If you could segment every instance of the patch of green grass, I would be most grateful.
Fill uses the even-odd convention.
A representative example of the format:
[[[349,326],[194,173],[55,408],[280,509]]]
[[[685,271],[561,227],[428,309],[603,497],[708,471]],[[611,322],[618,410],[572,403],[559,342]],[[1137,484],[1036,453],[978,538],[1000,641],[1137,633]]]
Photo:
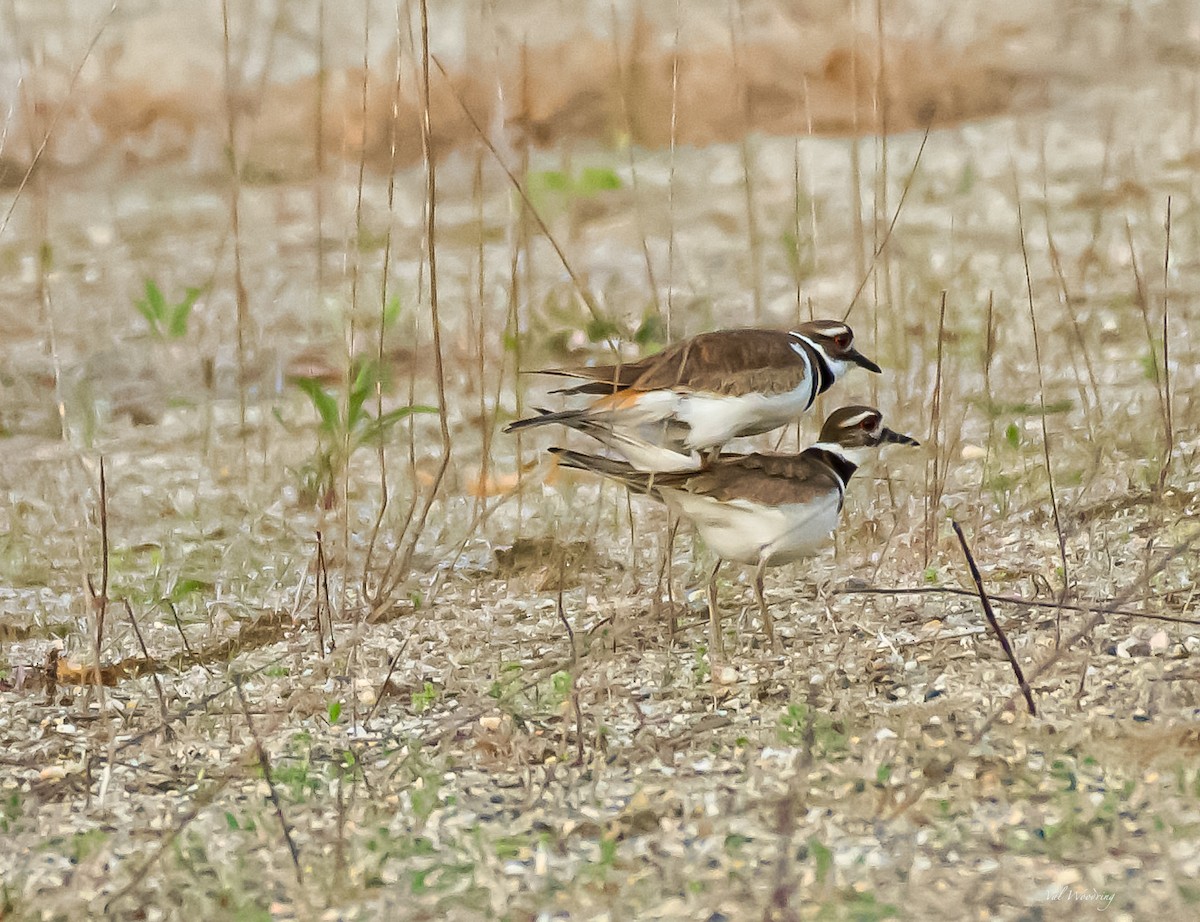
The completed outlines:
[[[797,236],[794,230],[789,229],[784,231],[780,238],[780,242],[783,249],[789,267],[793,276],[802,281],[809,278],[815,272],[817,265],[815,244],[810,235]]]
[[[570,698],[574,687],[574,680],[569,672],[557,671],[551,677],[551,688],[550,703],[551,707],[557,707]]]
[[[841,721],[819,711],[811,717],[811,728],[814,751],[824,756],[828,756],[844,752],[847,747],[847,738]],[[795,747],[804,745],[806,735],[809,731],[810,717],[808,706],[802,702],[788,705],[778,718],[777,737],[782,744]]]
[[[990,401],[985,404],[984,408],[991,418],[996,419],[1013,416],[1020,417],[1040,417],[1043,412],[1041,402],[1017,402],[1011,403],[999,401]],[[1065,414],[1074,409],[1074,402],[1070,399],[1062,399],[1045,402],[1045,412],[1047,416]]]
[[[817,920],[852,920],[852,922],[872,922],[899,917],[900,911],[896,904],[880,902],[873,892],[867,891],[846,890],[837,897],[822,903],[816,915]]]
[[[1156,340],[1139,358],[1141,368],[1144,379],[1157,385],[1160,383],[1162,375],[1161,362],[1160,358],[1162,345],[1160,340]]]
[[[99,828],[75,832],[69,836],[52,836],[42,841],[41,850],[50,853],[66,855],[73,864],[80,864],[95,855],[110,838],[110,833]]]
[[[324,787],[324,779],[312,773],[312,764],[306,759],[290,759],[279,761],[271,766],[272,779],[276,787],[284,789],[292,801],[299,803],[305,802]]]
[[[19,820],[21,816],[23,800],[20,792],[14,791],[5,798],[0,804],[0,832],[7,834],[16,834],[20,825]]]
[[[163,546],[147,543],[129,547],[115,546],[110,551],[110,597],[127,599],[131,604],[153,609],[180,606],[199,607],[201,600],[213,591],[215,582],[197,575],[181,575],[177,572],[168,572]],[[204,568],[217,565],[217,560],[200,562],[193,553],[182,565],[189,567]]]
[[[420,714],[427,710],[435,704],[439,696],[439,692],[437,688],[432,682],[425,681],[421,690],[411,693],[410,702],[412,708],[414,712]]]
[[[439,787],[422,779],[418,779],[417,783],[412,786],[409,791],[413,815],[423,822],[427,820],[439,803]]]
[[[162,340],[178,340],[186,336],[191,312],[203,288],[191,287],[186,288],[182,299],[175,302],[169,301],[155,282],[147,277],[144,284],[144,296],[134,302],[134,306],[146,321],[152,334]]]
[[[609,876],[616,866],[619,844],[616,838],[608,836],[603,836],[597,840],[597,857],[584,870],[585,875],[590,880],[603,883],[608,880]]]
[[[335,391],[328,389],[316,378],[300,377],[293,379],[293,383],[309,400],[318,418],[318,448],[315,455],[299,470],[302,494],[310,501],[319,501],[326,508],[332,508],[337,502],[337,483],[352,455],[361,447],[377,444],[387,436],[397,423],[415,414],[437,414],[437,408],[421,405],[401,406],[376,416],[369,409],[368,402],[378,389],[387,389],[382,368],[376,360],[359,358],[352,365],[349,388],[343,399]]]
[[[1004,435],[1005,441],[1014,451],[1020,447],[1021,439],[1021,432],[1016,423],[1010,423],[1005,429]]]
[[[532,171],[526,175],[525,191],[537,211],[545,217],[563,211],[573,202],[594,197],[604,193],[621,189],[623,184],[618,174],[612,169],[601,167],[585,167],[574,174],[559,170]]]
[[[499,677],[495,679],[489,687],[488,695],[509,708],[514,707],[516,697],[522,687],[523,665],[516,662],[500,663],[499,672]]]
[[[818,885],[822,885],[827,881],[833,862],[832,851],[814,837],[808,840],[806,852],[813,862],[816,881]]]
[[[723,845],[726,851],[733,855],[739,853],[746,844],[753,841],[750,837],[737,833],[730,833],[726,835]]]

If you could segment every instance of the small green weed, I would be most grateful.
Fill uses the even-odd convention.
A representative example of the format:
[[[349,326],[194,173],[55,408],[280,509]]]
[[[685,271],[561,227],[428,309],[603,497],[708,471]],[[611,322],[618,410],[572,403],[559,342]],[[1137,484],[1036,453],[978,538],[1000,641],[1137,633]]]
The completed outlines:
[[[813,715],[812,724],[814,749],[827,756],[845,751],[847,744],[847,739],[842,724],[828,715],[820,712]],[[810,721],[807,704],[789,704],[779,717],[777,730],[779,741],[787,746],[800,746],[804,744]]]
[[[174,303],[169,302],[157,284],[151,279],[146,279],[144,285],[144,296],[134,302],[134,306],[146,321],[152,333],[161,340],[177,340],[186,336],[191,312],[203,289],[192,287],[186,288],[183,299]]]
[[[422,690],[411,693],[411,706],[416,713],[422,713],[430,708],[437,701],[439,694],[438,689],[431,682],[425,681]]]
[[[817,884],[824,884],[828,878],[833,864],[833,851],[814,838],[810,838],[807,844],[807,850],[815,865],[815,876]]]
[[[539,213],[545,214],[563,210],[574,201],[590,198],[605,192],[617,190],[622,187],[622,181],[614,170],[601,167],[586,167],[577,173],[571,174],[558,170],[535,171],[529,173],[526,179],[526,193]]]
[[[20,792],[12,792],[0,805],[0,831],[6,834],[15,833],[17,829],[22,807],[22,798]]]
[[[324,508],[332,508],[337,501],[336,484],[354,452],[363,446],[378,444],[397,423],[414,414],[437,414],[436,407],[417,405],[402,406],[376,416],[367,407],[368,400],[384,382],[378,361],[357,358],[352,367],[351,382],[344,401],[315,378],[303,377],[294,379],[294,383],[309,399],[317,415],[319,446],[314,456],[301,471],[302,491],[305,497],[314,501],[319,499]]]

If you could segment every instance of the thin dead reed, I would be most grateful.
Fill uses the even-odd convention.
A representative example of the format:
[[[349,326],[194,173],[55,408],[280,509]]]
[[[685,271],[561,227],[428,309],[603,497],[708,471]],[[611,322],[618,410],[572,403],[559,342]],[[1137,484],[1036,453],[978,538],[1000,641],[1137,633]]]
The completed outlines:
[[[632,38],[629,43],[631,61],[628,65],[622,58],[621,25],[616,1],[610,0],[610,17],[615,68],[622,119],[627,135],[632,139],[635,134],[630,95],[636,91],[640,72],[634,63],[641,39],[639,32],[640,24],[634,22]],[[632,206],[638,236],[640,240],[649,297],[657,316],[662,317],[658,283],[650,253],[643,212],[643,199],[634,144],[625,144],[631,185],[634,200]]]
[[[1061,597],[1065,598],[1071,591],[1071,573],[1068,563],[1065,538],[1055,486],[1055,478],[1051,460],[1050,438],[1048,434],[1045,391],[1045,381],[1041,353],[1041,343],[1034,302],[1032,277],[1029,262],[1018,177],[1014,163],[1013,170],[1013,184],[1017,213],[1019,241],[1023,265],[1032,336],[1032,344],[1037,374],[1043,456],[1053,519],[1059,548],[1063,582]]]
[[[942,397],[946,307],[947,293],[943,290],[941,295],[934,376],[934,384],[930,398],[930,418],[929,461],[926,468],[924,499],[925,512],[924,519],[924,567],[929,567],[937,540],[937,517],[945,487],[946,471],[942,461]]]
[[[235,338],[240,438],[242,442],[243,460],[246,461],[247,379],[247,342],[250,317],[249,296],[245,283],[243,268],[243,243],[241,231],[241,164],[237,144],[238,102],[240,83],[233,72],[229,9],[229,0],[222,0],[221,6],[223,33],[222,53],[227,153],[230,168],[229,197],[229,216],[233,250],[233,279],[235,299]],[[248,473],[248,464],[242,466]]]
[[[425,263],[428,267],[428,295],[441,444],[441,454],[433,477],[423,496],[415,492],[403,530],[373,598],[373,610],[368,620],[373,620],[376,613],[392,604],[392,596],[408,576],[418,540],[423,533],[430,512],[439,494],[451,460],[452,442],[449,427],[446,378],[438,293],[437,240],[437,166],[432,144],[432,127],[430,117],[430,85],[429,20],[426,0],[420,0],[420,21],[421,125],[422,156],[425,169],[425,203],[424,248]]]
[[[268,789],[268,794],[281,827],[281,832],[288,848],[298,885],[304,883],[304,877],[300,862],[300,852],[279,796],[269,756],[254,725],[249,704],[243,689],[241,678],[236,677],[234,687],[242,709],[247,729],[252,739],[258,762]]]
[[[1155,388],[1163,431],[1163,443],[1160,463],[1165,467],[1173,447],[1173,442],[1165,362],[1160,362],[1160,350],[1156,344],[1154,331],[1155,325],[1150,316],[1150,296],[1138,260],[1137,250],[1129,220],[1125,218],[1124,229],[1134,281],[1135,299],[1142,319],[1148,353],[1147,367],[1149,375]],[[1164,278],[1169,268],[1169,223],[1168,225],[1166,254],[1164,258]],[[1164,291],[1164,325],[1167,317],[1166,303],[1167,295]]]
[[[749,277],[755,323],[761,325],[764,320],[764,303],[762,257],[762,241],[756,203],[754,153],[751,142],[751,130],[755,123],[752,98],[747,89],[741,34],[743,27],[742,19],[744,15],[740,0],[735,0],[729,7],[729,26],[734,78],[739,100],[737,108],[743,114],[744,124],[738,134],[738,148],[742,174],[742,187],[749,266]]]
[[[951,524],[960,543],[986,619],[989,626],[996,635],[1015,675],[1019,687],[1026,700],[1028,711],[1031,716],[1036,716],[1037,712],[1031,689],[1017,660],[1007,636],[996,618],[984,587],[981,575],[964,533],[957,520],[952,520]]]
[[[879,258],[889,243],[918,170],[932,127],[932,121],[925,127],[923,137],[908,174],[898,202],[890,220],[886,231],[872,255],[870,263],[864,265],[863,271],[859,273],[859,284],[847,307],[842,319],[846,322],[857,304],[866,285],[872,276]]]
[[[575,293],[594,321],[603,328],[610,328],[611,324],[581,277],[572,266],[563,249],[530,198],[524,183],[517,176],[496,147],[476,115],[467,104],[453,84],[446,68],[434,55],[431,60],[446,81],[457,103],[472,126],[480,142],[484,145],[505,174],[510,183],[521,199],[525,212],[533,219],[539,231],[550,245],[571,282]],[[606,338],[613,353],[619,360],[619,350],[611,338]],[[429,87],[424,87],[423,92],[427,92]]]
[[[138,623],[128,599],[121,600],[143,655],[148,663],[155,663],[150,653]],[[160,707],[160,716],[165,725],[169,717],[169,711],[165,694],[157,669],[152,668],[150,672]]]
[[[371,598],[370,576],[381,529],[391,503],[391,492],[388,479],[386,440],[380,438],[375,445],[379,481],[380,499],[372,524],[364,558],[361,579],[361,590],[364,598]],[[396,205],[396,183],[399,107],[403,83],[403,63],[401,54],[397,54],[392,84],[388,130],[388,174],[386,198],[387,213],[394,216]],[[385,231],[380,287],[380,294],[375,359],[380,369],[384,367],[387,318],[391,294],[390,285],[393,254],[392,225],[390,220]],[[383,397],[382,376],[378,377],[375,388],[375,409],[377,420],[383,416]],[[408,425],[411,465],[410,470],[415,483],[415,457],[411,453],[414,442],[414,420],[410,417]],[[410,379],[410,406],[414,403],[415,373]],[[318,233],[316,256],[318,265],[322,263],[320,238]],[[400,47],[401,30],[399,17],[396,24],[396,44]],[[321,184],[318,178],[316,194],[319,204]],[[411,507],[402,532],[406,529],[412,513]],[[323,85],[323,81],[318,81],[318,94]]]
[[[1164,439],[1164,455],[1157,482],[1157,491],[1161,496],[1169,475],[1175,452],[1175,439],[1172,400],[1170,349],[1170,263],[1172,200],[1169,194],[1167,198],[1164,226],[1165,234],[1163,269],[1162,352],[1163,350],[1162,375],[1162,392]]]

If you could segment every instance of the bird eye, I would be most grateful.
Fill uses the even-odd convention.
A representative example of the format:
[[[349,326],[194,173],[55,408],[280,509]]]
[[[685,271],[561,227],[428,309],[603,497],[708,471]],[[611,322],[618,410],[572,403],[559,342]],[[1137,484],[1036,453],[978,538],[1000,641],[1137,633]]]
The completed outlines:
[[[852,341],[851,333],[847,332],[844,332],[837,335],[833,340],[839,349],[848,349]]]

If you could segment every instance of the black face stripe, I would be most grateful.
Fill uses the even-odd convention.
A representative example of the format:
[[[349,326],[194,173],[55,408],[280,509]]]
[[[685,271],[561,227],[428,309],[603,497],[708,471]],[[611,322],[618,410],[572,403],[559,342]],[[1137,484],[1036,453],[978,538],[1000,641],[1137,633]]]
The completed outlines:
[[[818,349],[811,349],[816,376],[814,399],[817,394],[825,393],[835,382],[835,376],[833,371],[827,364],[824,353]]]
[[[810,383],[810,395],[806,405],[806,409],[811,408],[817,396],[823,393],[831,387],[836,380],[833,372],[826,363],[824,353],[800,334],[794,334],[794,344],[800,348],[808,362],[810,372],[812,376]]]
[[[810,447],[801,454],[829,468],[839,483],[839,511],[841,510],[844,499],[845,488],[857,468],[855,463],[842,454],[818,447]]]

